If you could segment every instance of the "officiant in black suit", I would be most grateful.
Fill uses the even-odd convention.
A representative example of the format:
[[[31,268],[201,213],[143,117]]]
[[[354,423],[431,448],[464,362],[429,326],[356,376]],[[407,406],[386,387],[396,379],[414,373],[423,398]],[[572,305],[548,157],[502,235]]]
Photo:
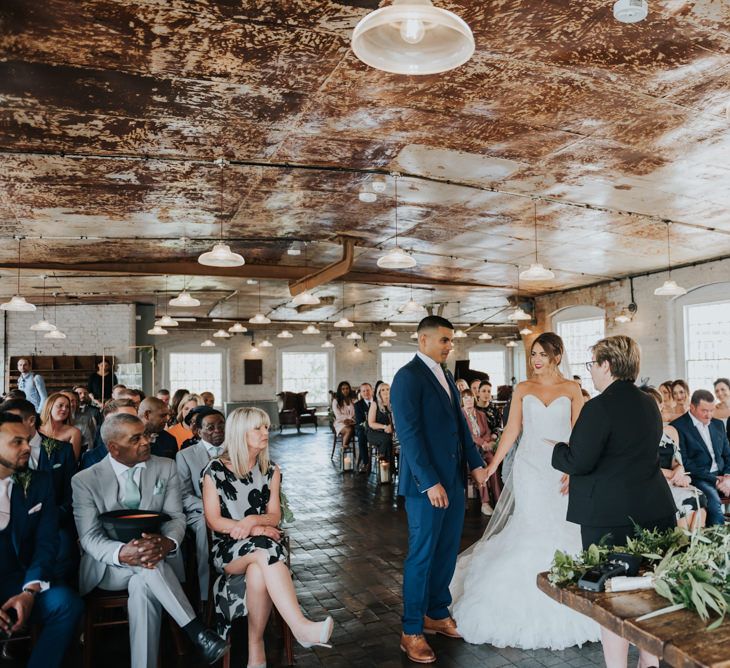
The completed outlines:
[[[627,538],[634,534],[634,524],[644,528],[665,530],[676,526],[675,507],[670,489],[661,472],[658,455],[658,447],[663,431],[661,416],[656,401],[634,385],[640,368],[640,351],[637,343],[627,336],[612,336],[601,340],[592,347],[592,361],[586,364],[596,388],[602,393],[586,403],[574,425],[569,444],[555,443],[552,459],[553,467],[570,475],[567,521],[580,524],[584,549],[606,537],[610,545],[625,545]],[[602,639],[607,666],[614,665],[623,658],[624,666],[629,642],[602,627]],[[658,660],[642,651],[640,666],[658,665]]]
[[[361,384],[359,389],[360,399],[354,404],[355,414],[355,423],[356,435],[358,446],[358,472],[366,471],[368,467],[368,458],[367,425],[368,415],[370,404],[373,399],[373,389],[370,383],[365,382]]]

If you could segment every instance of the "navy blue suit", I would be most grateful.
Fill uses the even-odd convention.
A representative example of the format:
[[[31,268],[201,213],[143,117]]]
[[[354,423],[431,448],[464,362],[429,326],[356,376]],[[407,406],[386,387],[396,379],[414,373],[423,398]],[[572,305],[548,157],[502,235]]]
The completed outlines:
[[[108,450],[105,444],[100,437],[100,432],[98,432],[95,441],[94,448],[83,453],[82,454],[79,470],[84,470],[103,460],[108,455]]]
[[[164,430],[156,434],[156,438],[151,446],[151,451],[153,455],[175,460],[178,450],[177,440],[165,430]]]
[[[354,403],[355,415],[355,427],[358,446],[358,464],[363,465],[368,464],[367,431],[367,425],[369,405],[363,398]]]
[[[51,474],[41,471],[31,471],[27,491],[16,481],[12,488],[10,521],[6,529],[0,532],[0,572],[3,576],[0,580],[0,605],[10,598],[20,593],[24,584],[34,581],[51,581],[58,548],[58,512],[55,501]],[[83,604],[76,593],[64,586],[53,586],[36,597],[29,622],[41,626],[40,635],[31,655],[28,668],[55,668],[61,665],[66,650],[74,636],[77,624],[83,610]]]
[[[718,419],[712,419],[708,425],[715,458],[718,468],[717,473],[711,473],[711,456],[702,438],[689,413],[685,413],[670,424],[677,429],[679,436],[679,445],[683,461],[683,466],[692,478],[692,483],[706,495],[708,500],[707,521],[708,526],[724,524],[724,515],[716,485],[717,475],[730,475],[730,446],[723,422]]]
[[[396,430],[400,443],[399,495],[404,496],[409,528],[409,550],[404,566],[403,596],[404,600],[403,631],[407,634],[423,633],[423,618],[425,614],[434,619],[448,618],[451,601],[449,585],[453,576],[464,520],[464,501],[467,471],[482,467],[484,463],[474,443],[460,407],[459,393],[449,373],[446,374],[451,396],[447,396],[444,389],[428,366],[417,356],[397,372],[392,385],[391,402]],[[439,482],[445,489],[449,500],[448,508],[442,509],[432,506],[425,492]]]

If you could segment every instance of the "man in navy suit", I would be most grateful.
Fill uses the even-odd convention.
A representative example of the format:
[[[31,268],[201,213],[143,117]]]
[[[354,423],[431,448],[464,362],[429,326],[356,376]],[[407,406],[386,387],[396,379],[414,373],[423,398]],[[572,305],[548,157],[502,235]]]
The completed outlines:
[[[452,377],[445,369],[446,360],[453,347],[454,328],[449,321],[439,316],[428,316],[420,322],[417,330],[419,350],[414,359],[398,371],[392,384],[391,399],[395,424],[401,447],[398,495],[404,496],[409,528],[409,550],[404,566],[403,596],[404,600],[403,629],[401,647],[411,661],[422,663],[433,663],[437,658],[422,634],[440,633],[449,637],[461,638],[447,608],[451,603],[449,587],[454,571],[463,525],[467,467],[477,483],[483,485],[487,479],[484,461],[475,446],[460,407],[459,394]]]
[[[40,634],[30,657],[28,668],[57,668],[62,664],[65,653],[74,636],[78,622],[83,610],[83,604],[76,593],[64,586],[52,586],[52,571],[58,548],[57,512],[51,476],[48,472],[28,469],[31,450],[28,430],[19,416],[8,413],[0,413],[0,574],[0,634],[12,635],[28,624],[40,624]],[[18,620],[13,620],[8,612],[12,609]]]
[[[373,399],[373,389],[370,383],[365,382],[360,385],[360,399],[354,404],[355,414],[356,432],[358,447],[358,471],[362,472],[367,470],[369,464],[368,459],[367,424],[370,404]]]
[[[692,394],[689,412],[674,420],[671,424],[677,429],[679,436],[679,445],[685,469],[692,479],[692,483],[706,495],[708,501],[707,514],[707,526],[723,525],[725,521],[719,493],[730,497],[730,446],[723,422],[713,418],[715,403],[713,394],[707,390],[699,389]]]
[[[7,412],[19,416],[28,430],[31,453],[29,461],[29,468],[51,473],[56,505],[58,512],[59,538],[59,548],[53,570],[54,578],[71,584],[77,579],[78,561],[77,539],[73,515],[71,479],[77,470],[72,445],[67,442],[50,438],[37,431],[38,416],[32,403],[21,399],[12,399],[0,404],[0,412]]]

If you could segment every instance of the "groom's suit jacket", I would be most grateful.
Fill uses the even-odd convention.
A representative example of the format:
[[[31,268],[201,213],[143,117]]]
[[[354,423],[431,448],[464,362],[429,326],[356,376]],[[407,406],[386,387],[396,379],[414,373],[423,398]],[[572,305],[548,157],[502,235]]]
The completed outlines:
[[[84,595],[96,587],[104,576],[107,568],[114,565],[114,556],[121,543],[108,537],[102,525],[101,515],[106,512],[123,508],[119,501],[119,483],[111,464],[111,457],[107,456],[98,464],[80,472],[72,478],[73,494],[73,509],[82,552],[80,572],[80,594]],[[185,534],[186,523],[182,508],[181,492],[175,462],[165,458],[151,456],[141,474],[140,483],[141,502],[138,508],[165,513],[172,518],[161,526],[161,534],[175,540],[180,547]]]
[[[397,372],[392,385],[391,402],[396,431],[400,444],[399,496],[418,496],[439,482],[447,491],[465,487],[467,469],[472,470],[483,466],[484,462],[473,442],[470,431],[461,410],[458,391],[450,374],[445,373],[452,394],[450,399],[433,373],[419,357],[416,357]]]
[[[574,427],[568,444],[558,443],[554,448],[552,459],[553,467],[570,475],[569,498],[567,520],[581,525],[593,527],[622,527],[635,523],[641,526],[673,516],[675,509],[672,494],[659,466],[658,449],[663,430],[661,416],[655,400],[637,388],[632,382],[617,380],[596,397],[585,404]]]
[[[718,475],[725,475],[730,474],[730,447],[723,422],[718,419],[711,419],[709,426],[710,437],[718,469],[716,473],[710,473],[712,459],[706,445],[688,412],[671,422],[677,430],[679,437],[679,444],[684,468],[694,480],[703,480],[714,485]]]

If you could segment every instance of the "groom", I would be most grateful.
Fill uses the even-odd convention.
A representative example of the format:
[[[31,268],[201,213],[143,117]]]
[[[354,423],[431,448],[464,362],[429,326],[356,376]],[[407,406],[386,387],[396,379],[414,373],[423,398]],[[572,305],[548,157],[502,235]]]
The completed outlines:
[[[419,350],[414,358],[397,372],[392,385],[391,400],[395,425],[401,447],[399,482],[399,495],[404,496],[409,528],[409,550],[405,561],[403,589],[404,607],[401,648],[412,662],[432,664],[437,658],[422,634],[440,633],[449,637],[461,638],[447,608],[451,602],[449,587],[454,571],[463,525],[467,465],[476,482],[481,485],[487,480],[484,462],[473,442],[460,407],[459,393],[449,372],[445,371],[446,360],[453,347],[454,328],[449,321],[439,316],[428,316],[420,322],[417,330]]]

